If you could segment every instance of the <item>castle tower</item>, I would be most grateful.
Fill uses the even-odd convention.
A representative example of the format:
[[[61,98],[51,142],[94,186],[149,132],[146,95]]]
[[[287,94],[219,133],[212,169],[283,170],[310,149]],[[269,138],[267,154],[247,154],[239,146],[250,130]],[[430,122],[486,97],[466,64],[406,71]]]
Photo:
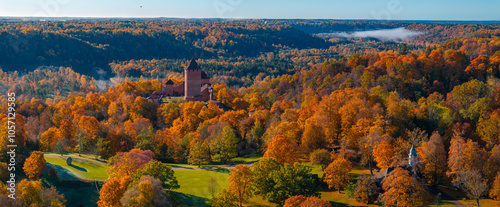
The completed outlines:
[[[184,79],[185,77],[184,84],[184,92],[185,98],[186,100],[191,99],[194,97],[200,96],[201,94],[200,87],[201,89],[201,69],[194,59],[194,58],[190,60],[190,61],[186,67],[184,73]]]
[[[417,152],[414,146],[413,144],[409,154],[409,165],[412,166],[417,163]]]

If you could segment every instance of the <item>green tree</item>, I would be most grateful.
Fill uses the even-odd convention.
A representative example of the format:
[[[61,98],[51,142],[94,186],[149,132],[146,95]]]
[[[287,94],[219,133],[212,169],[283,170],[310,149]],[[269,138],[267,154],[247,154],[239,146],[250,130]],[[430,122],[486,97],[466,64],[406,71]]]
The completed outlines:
[[[258,195],[262,195],[265,199],[267,194],[267,193],[273,189],[273,184],[271,178],[271,173],[280,169],[280,163],[275,160],[272,158],[263,158],[253,165],[252,169],[254,177],[253,185],[255,186],[254,191],[255,189],[254,194]]]
[[[188,163],[193,164],[197,164],[199,168],[203,164],[209,164],[210,162],[210,150],[206,142],[196,140],[192,146],[191,146],[189,154]]]
[[[311,173],[312,169],[308,167],[298,164],[291,166],[290,164],[286,164],[280,167],[280,169],[275,171],[271,172],[270,179],[272,186],[271,190],[265,195],[271,202],[283,205],[286,199],[298,195],[302,195],[307,197],[314,196],[319,196],[319,180],[316,176]]]
[[[217,162],[225,164],[230,158],[234,158],[238,155],[237,150],[239,141],[233,129],[229,126],[225,126],[222,131],[222,134],[210,142],[210,146],[211,158],[213,162]]]
[[[159,161],[153,160],[140,169],[136,171],[136,172],[132,177],[134,181],[134,184],[139,181],[142,176],[147,175],[159,179],[162,183],[162,185],[163,189],[168,190],[176,189],[180,187],[176,178],[174,175],[174,171],[172,170],[170,166]]]

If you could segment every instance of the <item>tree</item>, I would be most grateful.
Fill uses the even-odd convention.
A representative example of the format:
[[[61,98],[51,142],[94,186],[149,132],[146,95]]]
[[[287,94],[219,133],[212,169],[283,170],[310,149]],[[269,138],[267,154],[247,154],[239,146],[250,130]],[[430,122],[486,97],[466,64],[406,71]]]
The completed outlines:
[[[213,140],[210,143],[210,153],[212,154],[211,158],[213,162],[219,162],[225,164],[228,160],[237,156],[238,144],[239,141],[235,134],[233,129],[229,126],[225,126],[222,131],[222,133]]]
[[[448,163],[449,171],[447,174],[453,178],[456,178],[457,173],[463,170],[469,170],[482,169],[483,165],[486,160],[487,154],[484,149],[482,149],[477,143],[469,139],[466,143],[463,138],[459,136],[455,136],[451,141],[451,145],[450,147]]]
[[[222,189],[222,190],[216,197],[212,199],[211,204],[211,206],[216,207],[236,207],[239,205],[235,204],[236,202],[236,196],[231,193],[225,189]]]
[[[133,179],[135,183],[139,181],[142,176],[148,175],[158,179],[163,182],[162,183],[162,188],[169,190],[176,189],[180,187],[176,178],[174,175],[174,171],[172,170],[170,166],[159,161],[153,160],[149,162],[140,169],[136,171],[136,173],[132,175],[132,179]]]
[[[43,171],[46,167],[46,162],[44,158],[44,153],[40,151],[33,151],[31,155],[25,161],[23,168],[24,172],[27,174],[29,178],[34,180],[39,178],[42,174],[42,169]]]
[[[254,194],[258,195],[262,195],[265,199],[269,191],[273,190],[273,185],[271,175],[271,173],[280,169],[280,165],[277,161],[272,158],[263,158],[254,164],[252,168],[254,179],[253,186],[254,184]]]
[[[320,198],[312,196],[313,197],[307,197],[300,195],[296,196],[294,196],[289,198],[285,200],[285,203],[283,207],[331,207],[331,205],[328,201],[320,199]]]
[[[441,137],[438,132],[434,132],[430,138],[429,142],[424,142],[421,147],[417,148],[417,152],[420,162],[424,165],[423,172],[425,177],[430,183],[437,184],[442,177],[444,176],[446,169],[444,166],[446,166],[446,150],[445,152],[443,141]]]
[[[400,55],[407,55],[408,54],[408,50],[407,45],[403,43],[401,46],[400,53]]]
[[[477,204],[478,207],[480,206],[479,203],[479,198],[485,194],[488,188],[486,181],[484,180],[483,179],[479,170],[465,170],[458,172],[458,173],[454,182],[453,181],[454,186],[458,187],[464,191],[470,199],[476,200]]]
[[[351,163],[346,159],[341,157],[333,161],[324,171],[324,175],[323,180],[327,183],[329,188],[332,189],[337,189],[340,193],[340,190],[346,187],[351,179],[350,170],[351,172]]]
[[[54,186],[50,186],[52,187],[45,189],[42,193],[42,206],[59,207],[65,207],[66,200],[62,194],[60,194]]]
[[[54,149],[54,145],[60,140],[60,134],[58,129],[54,127],[51,127],[46,131],[42,133],[40,137],[40,141],[41,149],[47,151]]]
[[[141,177],[140,181],[135,185],[128,189],[124,194],[120,201],[122,206],[139,207],[145,207],[168,206],[172,206],[172,203],[169,197],[166,193],[162,188],[162,183],[159,179],[146,175]]]
[[[188,163],[193,164],[197,164],[199,168],[200,168],[202,164],[206,164],[210,163],[210,149],[208,146],[206,142],[195,139],[192,144],[189,153]]]
[[[395,206],[399,207],[414,206],[425,206],[428,200],[429,195],[425,190],[422,184],[417,181],[414,177],[410,176],[408,171],[402,168],[397,168],[388,175],[382,182],[382,187],[385,192],[382,195],[382,203],[386,206]]]
[[[273,139],[269,145],[264,155],[264,157],[271,157],[273,158],[280,163],[283,164],[285,163],[292,164],[298,161],[299,160],[300,152],[298,145],[290,141],[283,136],[279,135],[278,135],[273,138]]]
[[[228,191],[234,195],[235,195],[237,201],[240,207],[242,207],[244,202],[245,202],[252,196],[253,192],[253,188],[252,184],[253,180],[253,174],[249,167],[247,166],[242,165],[238,165],[230,171],[228,180],[230,183],[228,189]]]
[[[489,193],[490,198],[497,200],[500,200],[500,171],[495,178],[491,188],[490,191],[490,195]]]
[[[37,205],[41,204],[42,200],[42,197],[41,192],[44,190],[42,185],[41,185],[39,181],[30,181],[26,179],[22,179],[19,183],[17,187],[17,192],[19,196],[18,198],[22,200],[25,206],[30,206],[33,204]]]
[[[353,195],[356,201],[361,202],[368,204],[373,202],[377,200],[379,189],[375,181],[369,176],[364,176],[360,178],[359,178],[357,182],[356,187],[354,190]]]
[[[215,196],[215,194],[217,186],[217,182],[216,178],[212,176],[210,179],[208,186],[208,189],[211,194],[212,198],[216,197]]]
[[[307,120],[305,125],[304,132],[302,136],[301,143],[302,148],[308,153],[312,152],[315,150],[326,146],[327,142],[326,144],[325,136],[321,127],[315,121],[309,120]]]
[[[374,160],[377,162],[377,166],[381,169],[384,169],[388,167],[393,163],[394,159],[395,149],[394,151],[394,146],[387,141],[389,140],[384,140],[382,141],[376,145],[373,151]]]
[[[111,158],[109,163],[109,167],[107,171],[109,175],[109,179],[122,177],[125,176],[132,176],[136,171],[140,169],[149,162],[151,161],[154,155],[150,150],[145,150],[143,151],[138,149],[134,149],[129,152],[121,152]]]
[[[100,191],[100,199],[97,203],[99,207],[121,207],[120,199],[124,196],[123,195],[127,189],[128,186],[132,179],[128,176],[124,176],[126,177],[122,177],[119,179],[113,178],[111,179],[103,185]]]
[[[310,154],[310,160],[312,164],[317,164],[321,165],[323,171],[325,169],[331,161],[331,157],[330,152],[324,149],[319,149],[317,150],[316,150]]]
[[[54,151],[58,153],[62,156],[63,156],[63,155],[65,151],[65,149],[64,151],[65,147],[64,140],[61,140],[57,142],[54,147]]]
[[[311,169],[305,166],[296,163],[294,166],[288,165],[290,164],[285,164],[278,170],[271,172],[270,178],[271,190],[266,193],[264,197],[268,198],[271,202],[283,205],[285,200],[290,197],[297,195],[312,196],[319,196],[319,187],[318,178],[311,173]]]
[[[301,205],[307,198],[307,197],[300,195],[296,195],[298,196],[293,196],[285,200],[283,207],[297,207]]]

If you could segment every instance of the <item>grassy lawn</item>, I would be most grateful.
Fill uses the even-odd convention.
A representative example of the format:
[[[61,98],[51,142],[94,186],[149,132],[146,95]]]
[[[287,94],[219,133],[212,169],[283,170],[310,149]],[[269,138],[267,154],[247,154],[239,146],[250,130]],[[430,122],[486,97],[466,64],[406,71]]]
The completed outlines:
[[[240,157],[233,158],[229,160],[230,162],[235,163],[242,163],[240,164],[253,163],[257,162],[264,156],[261,154],[250,154],[252,155],[248,155]]]
[[[68,166],[65,159],[55,158],[49,157],[45,157],[45,159],[48,164],[48,168],[55,167],[59,175],[62,180],[74,180],[75,178],[98,179],[104,180],[108,178],[108,174],[106,173],[107,165],[87,162],[77,161],[72,161],[73,166]]]
[[[174,196],[178,198],[182,202],[188,206],[207,206],[207,202],[212,198],[212,195],[208,188],[210,180],[212,177],[216,179],[216,184],[215,195],[217,195],[220,190],[227,187],[229,184],[227,180],[229,176],[229,169],[219,169],[217,170],[175,170],[175,175],[179,183],[180,188],[175,190]]]
[[[63,157],[70,157],[84,160],[99,161],[103,162],[107,162],[107,160],[99,159],[96,160],[94,155],[88,154],[80,154],[80,157],[78,153],[63,153]],[[61,156],[62,155],[54,152],[44,152],[45,155]]]
[[[491,199],[480,199],[479,202],[481,207],[496,207],[500,206],[500,201],[496,201]],[[476,201],[474,200],[460,200],[460,203],[462,203],[466,205],[466,206],[470,206],[473,207],[477,206]]]

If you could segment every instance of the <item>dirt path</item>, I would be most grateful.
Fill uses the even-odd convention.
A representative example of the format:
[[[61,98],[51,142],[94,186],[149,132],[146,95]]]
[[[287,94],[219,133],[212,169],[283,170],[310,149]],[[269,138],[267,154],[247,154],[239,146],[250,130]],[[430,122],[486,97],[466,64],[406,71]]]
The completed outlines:
[[[228,169],[233,168],[239,165],[241,165],[239,164],[234,164],[236,165],[232,165],[217,167],[203,167],[199,168],[195,167],[196,168],[175,167],[171,167],[173,171],[174,170],[211,170],[224,169]],[[254,164],[255,163],[245,163],[247,164],[240,164],[242,165],[246,166],[250,166]]]
[[[462,203],[461,203],[455,198],[448,194],[444,191],[440,189],[437,190],[441,193],[441,198],[447,202],[455,206],[456,207],[468,207]]]

